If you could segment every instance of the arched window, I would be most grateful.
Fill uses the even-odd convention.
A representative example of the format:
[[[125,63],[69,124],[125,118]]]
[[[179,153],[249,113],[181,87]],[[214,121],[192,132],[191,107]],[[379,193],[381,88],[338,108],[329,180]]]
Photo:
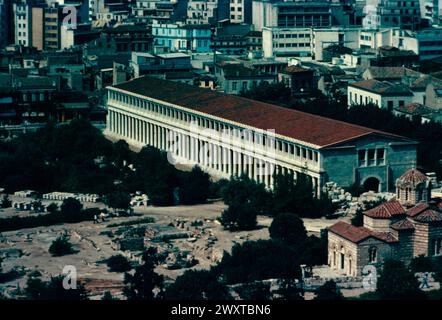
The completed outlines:
[[[437,239],[433,239],[432,242],[431,247],[433,252],[432,253],[433,256],[436,256],[441,255],[442,241],[442,239],[438,238]]]
[[[369,263],[376,263],[377,261],[377,248],[375,247],[371,247],[369,250]]]

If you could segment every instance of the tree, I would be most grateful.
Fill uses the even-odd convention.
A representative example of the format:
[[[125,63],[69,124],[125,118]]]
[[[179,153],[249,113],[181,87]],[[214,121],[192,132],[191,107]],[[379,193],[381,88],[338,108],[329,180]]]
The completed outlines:
[[[302,289],[297,287],[299,286],[297,284],[294,278],[283,278],[278,281],[278,288],[279,286],[278,292],[280,296],[279,299],[282,300],[291,301],[296,300],[294,301],[304,300],[304,293]]]
[[[256,209],[252,205],[247,203],[241,204],[232,204],[226,209],[222,213],[220,219],[221,223],[226,229],[234,231],[241,230],[251,230],[255,228],[257,224],[257,218]]]
[[[221,261],[215,268],[220,273],[227,284],[244,283],[252,282],[258,280],[262,280],[278,278],[299,278],[301,274],[299,259],[299,253],[289,246],[278,241],[272,240],[259,240],[257,241],[248,241],[241,244],[235,244],[232,249],[231,253],[225,252]]]
[[[61,207],[61,213],[64,215],[72,215],[72,216],[80,214],[83,207],[83,205],[77,199],[73,198],[68,198],[64,200],[63,201]]]
[[[432,263],[432,268],[434,280],[440,283],[442,283],[442,257],[434,257]],[[441,289],[442,291],[442,287],[441,285]]]
[[[377,293],[380,299],[392,300],[407,299],[425,299],[425,293],[419,289],[419,282],[413,273],[405,267],[402,262],[394,260],[386,260],[377,282]]]
[[[174,194],[175,190],[179,185],[177,169],[169,163],[167,153],[149,146],[143,148],[136,156],[135,162],[136,174],[135,178],[142,180],[142,189],[148,196],[152,204],[162,206],[173,205],[175,201]]]
[[[242,300],[247,300],[252,301],[250,300],[266,301],[271,299],[272,295],[270,289],[270,284],[260,281],[256,281],[251,283],[246,283],[238,287],[236,290]]]
[[[152,249],[145,252],[142,256],[143,264],[135,268],[135,273],[132,275],[126,272],[124,279],[125,286],[122,293],[130,300],[153,300],[162,296],[164,284],[164,281],[162,276],[155,273],[154,269],[158,262],[158,258],[156,249]],[[153,292],[157,290],[157,293]]]
[[[178,277],[174,283],[168,287],[165,293],[166,299],[175,300],[227,300],[231,299],[228,287],[219,281],[215,272],[206,270],[187,270],[182,276]]]
[[[186,205],[190,205],[204,203],[208,200],[211,184],[211,179],[209,174],[202,171],[200,167],[194,166],[191,172],[187,173],[187,172],[182,173],[181,181],[179,189],[179,194],[180,202]]]
[[[226,205],[231,206],[237,206],[240,204],[247,204],[255,209],[257,215],[263,215],[271,213],[272,201],[272,195],[265,188],[264,184],[260,184],[255,181],[250,179],[247,175],[244,174],[238,177],[231,177],[230,181],[222,187],[221,194]]]
[[[50,252],[52,256],[57,256],[55,257],[67,255],[75,253],[75,251],[72,246],[72,245],[69,241],[67,236],[63,235],[54,240],[49,248],[49,254]]]
[[[269,228],[270,237],[273,239],[279,240],[289,245],[294,245],[299,247],[304,248],[307,240],[307,232],[305,228],[302,220],[296,214],[286,213],[281,213],[276,215],[271,224]]]
[[[126,272],[132,269],[132,267],[130,263],[127,258],[119,254],[120,255],[115,255],[111,257],[107,260],[107,265],[109,269],[110,272]]]
[[[127,211],[130,207],[131,195],[127,192],[120,190],[119,191],[115,191],[108,194],[104,197],[104,201],[106,205],[115,210],[119,209]]]
[[[123,165],[128,163],[131,159],[131,151],[130,151],[128,143],[124,140],[120,140],[114,143],[113,148],[113,152],[112,157],[117,167],[123,167]]]
[[[58,210],[58,205],[56,203],[52,203],[47,206],[47,211],[52,214],[56,213]]]
[[[12,206],[12,203],[10,199],[9,200],[9,195],[5,194],[2,199],[1,203],[1,207],[4,208],[8,208]]]
[[[25,292],[27,299],[36,300],[87,300],[87,292],[82,284],[77,284],[77,288],[68,290],[63,287],[64,276],[60,275],[60,276],[53,277],[47,282],[42,281],[41,279],[36,277],[32,277],[28,278],[26,287]]]
[[[286,86],[285,84],[280,82],[272,84],[262,82],[257,86],[247,91],[242,91],[241,96],[251,99],[256,100],[267,102],[275,104],[286,104],[290,101],[291,95],[291,89]]]
[[[412,273],[425,272],[431,272],[433,269],[433,265],[430,257],[427,257],[423,255],[419,255],[419,256],[412,259],[410,263],[409,268]]]
[[[100,299],[103,301],[111,301],[116,300],[112,295],[110,291],[105,291],[103,294],[102,298]]]
[[[321,286],[315,291],[316,295],[314,299],[315,300],[343,300],[344,298],[342,294],[338,288],[337,287],[336,283],[332,280],[328,280]]]
[[[313,190],[313,185],[310,177],[303,173],[297,173],[296,180],[293,174],[285,174],[279,173],[274,175],[273,204],[274,213],[276,214],[284,212],[288,212],[297,214],[301,217],[305,217],[316,218],[328,215],[334,212],[336,208],[327,196],[323,195],[319,198],[315,198]]]

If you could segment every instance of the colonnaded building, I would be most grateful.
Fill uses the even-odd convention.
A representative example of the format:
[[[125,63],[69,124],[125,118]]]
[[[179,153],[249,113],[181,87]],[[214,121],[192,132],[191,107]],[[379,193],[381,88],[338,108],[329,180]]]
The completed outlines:
[[[124,139],[133,147],[152,146],[169,152],[170,161],[187,165],[198,165],[213,176],[218,178],[244,174],[270,188],[273,184],[273,172],[298,174],[302,172],[310,176],[317,195],[326,181],[332,181],[344,187],[357,183],[370,190],[383,191],[391,189],[396,179],[408,169],[416,165],[416,142],[403,137],[286,108],[188,85],[149,77],[142,77],[108,88],[108,114],[106,134],[110,137]]]

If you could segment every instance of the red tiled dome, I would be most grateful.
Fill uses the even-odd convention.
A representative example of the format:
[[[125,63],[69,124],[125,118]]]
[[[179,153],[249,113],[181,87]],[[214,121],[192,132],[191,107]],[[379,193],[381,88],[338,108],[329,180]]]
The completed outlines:
[[[396,183],[398,187],[407,187],[414,188],[420,184],[426,182],[428,177],[421,172],[416,169],[411,169],[406,172],[399,178],[398,177],[397,183]]]

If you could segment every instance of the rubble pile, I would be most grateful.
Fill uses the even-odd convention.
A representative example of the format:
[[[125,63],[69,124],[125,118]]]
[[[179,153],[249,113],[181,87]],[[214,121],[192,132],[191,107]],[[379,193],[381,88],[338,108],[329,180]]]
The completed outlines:
[[[395,193],[382,192],[378,193],[371,191],[366,192],[357,197],[352,196],[349,192],[347,192],[335,182],[326,182],[322,190],[333,202],[339,205],[338,213],[344,216],[351,216],[355,214],[359,209],[365,210],[365,203],[369,202],[378,201],[385,199],[386,201],[390,200],[395,197]]]

